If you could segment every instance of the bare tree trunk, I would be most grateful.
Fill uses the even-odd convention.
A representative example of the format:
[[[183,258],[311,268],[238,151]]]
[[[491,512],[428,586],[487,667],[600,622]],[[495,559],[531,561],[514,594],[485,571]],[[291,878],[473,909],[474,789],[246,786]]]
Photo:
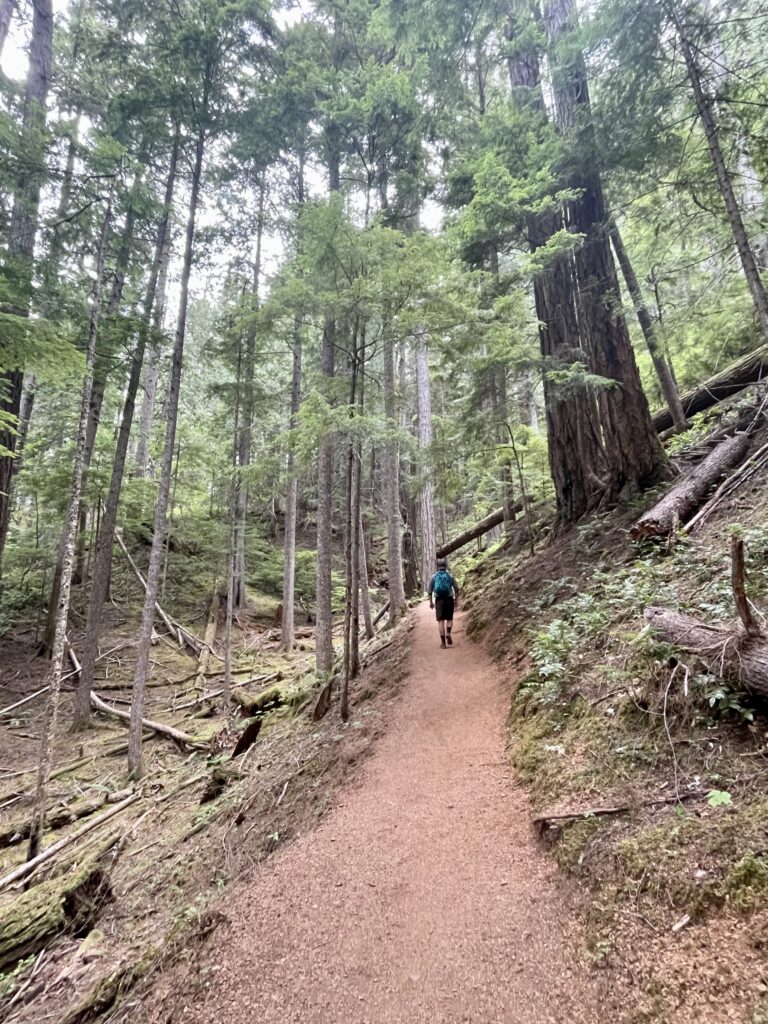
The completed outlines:
[[[128,385],[113,463],[111,478],[102,521],[97,540],[89,599],[85,640],[79,684],[74,703],[73,729],[81,729],[90,725],[91,695],[104,605],[107,597],[111,572],[114,534],[136,400],[153,310],[158,293],[161,264],[168,234],[175,183],[179,143],[178,131],[174,139],[166,185],[163,212],[158,229],[153,264],[144,304],[144,314],[132,360]]]
[[[234,592],[234,604],[237,609],[243,608],[247,605],[245,540],[248,503],[248,486],[245,474],[251,462],[254,410],[255,345],[256,341],[255,326],[247,329],[244,361],[243,366],[239,448],[238,459],[241,478],[237,491],[238,504],[237,515]],[[254,312],[258,309],[259,301],[266,192],[266,182],[262,173],[260,184],[258,213],[251,299]]]
[[[375,635],[370,598],[368,569],[362,508],[362,494],[360,494],[359,509],[359,566],[361,603],[366,637],[370,640]]]
[[[12,19],[17,7],[17,0],[0,0],[0,56],[1,56],[9,31]]]
[[[154,529],[147,576],[147,587],[137,645],[137,658],[133,681],[128,758],[129,771],[135,776],[141,776],[142,720],[155,606],[158,591],[167,524],[166,520],[174,451],[187,313],[196,219],[205,145],[204,128],[199,128],[197,138],[188,214],[179,306],[169,388],[165,445],[154,520]]]
[[[227,601],[225,622],[224,675],[222,695],[223,709],[228,722],[230,717],[230,702],[232,675],[231,665],[232,657],[232,632],[234,613],[235,587],[235,566],[237,547],[238,477],[238,459],[240,400],[241,350],[238,351],[238,358],[233,419],[232,472],[229,500],[229,538],[227,572]]]
[[[333,517],[333,438],[323,437],[320,448],[318,472],[317,545],[316,625],[316,668],[318,672],[328,673],[333,667],[332,567],[333,545],[332,521]],[[337,326],[333,318],[327,318],[324,327],[322,347],[322,373],[327,383],[333,378],[335,370],[335,351]],[[330,125],[327,132],[329,155],[328,159],[329,189],[331,194],[338,192],[340,187],[340,150],[335,125]]]
[[[430,463],[430,450],[433,439],[430,382],[426,341],[422,332],[416,336],[416,363],[419,443],[422,455],[422,481],[420,491],[421,563],[421,585],[425,591],[434,568],[436,547],[436,535],[434,505],[434,490]]]
[[[24,154],[19,175],[14,185],[14,198],[9,229],[8,257],[4,269],[12,289],[10,313],[23,318],[28,316],[33,283],[35,242],[41,188],[45,177],[45,144],[46,104],[51,76],[53,20],[52,0],[33,0],[32,32],[22,114],[22,146]],[[8,452],[0,457],[0,567],[10,521],[15,453],[18,441],[16,429],[1,429],[0,434],[0,448]],[[0,375],[0,412],[18,421],[23,391],[23,367],[19,366]]]
[[[347,721],[349,716],[349,682],[356,673],[354,647],[357,643],[359,626],[355,619],[355,608],[358,604],[358,581],[355,568],[359,561],[359,512],[355,503],[355,483],[360,478],[356,470],[356,449],[354,430],[350,429],[347,448],[345,528],[345,602],[342,687],[340,701],[340,712],[342,721]],[[350,419],[355,419],[355,410],[358,367],[358,330],[356,326],[353,331],[353,350],[351,374],[349,411]]]
[[[587,508],[614,503],[620,496],[642,490],[669,475],[669,465],[653,426],[626,324],[619,307],[620,293],[607,232],[608,217],[599,171],[588,163],[585,168],[572,173],[567,184],[580,195],[566,204],[568,226],[584,236],[584,242],[576,249],[573,260],[582,342],[592,372],[617,384],[597,391],[594,405],[602,441],[602,451],[607,464],[603,479],[587,480]],[[589,92],[583,56],[575,45],[576,16],[573,0],[549,0],[544,11],[557,126],[564,138],[582,150],[595,142],[591,130]]]
[[[382,447],[382,467],[383,471],[382,490],[388,538],[387,560],[388,564],[388,584],[390,601],[389,620],[394,624],[399,620],[405,610],[406,604],[402,560],[402,532],[400,507],[399,460],[398,446],[394,436],[389,436]],[[393,435],[398,427],[396,415],[394,347],[389,326],[385,321],[383,328],[383,378],[384,408],[388,431]]]
[[[673,379],[671,370],[656,336],[655,327],[643,297],[642,291],[615,221],[611,219],[609,226],[610,238],[630,296],[658,378],[663,395],[677,430],[684,431],[688,425],[677,388]]]
[[[719,133],[709,98],[705,95],[699,70],[693,50],[674,0],[669,0],[668,9],[677,32],[696,106],[708,145],[719,189],[723,199],[730,225],[762,334],[768,341],[768,298],[750,244],[720,143]]]
[[[149,354],[145,365],[143,395],[135,460],[135,474],[139,477],[147,477],[149,470],[149,454],[160,369],[162,341],[161,337],[165,315],[167,283],[172,244],[172,224],[169,220],[164,237],[164,246],[160,261],[155,303],[151,327],[151,336],[149,340]]]
[[[94,366],[108,238],[112,213],[113,185],[110,192],[102,225],[97,257],[86,352],[86,360],[75,454],[64,539],[59,600],[49,682],[48,700],[41,733],[39,765],[30,833],[28,860],[34,858],[38,853],[44,826],[53,743],[57,721],[63,663],[67,642],[67,631],[74,553],[84,461],[85,443]]]
[[[283,610],[281,639],[283,648],[288,651],[293,650],[295,625],[296,520],[297,512],[298,481],[295,468],[294,441],[289,442],[287,473],[288,478],[286,500],[284,550],[284,566],[282,604]],[[294,322],[293,349],[293,363],[290,414],[290,431],[296,430],[301,400],[302,347],[302,326],[301,317],[297,316]]]

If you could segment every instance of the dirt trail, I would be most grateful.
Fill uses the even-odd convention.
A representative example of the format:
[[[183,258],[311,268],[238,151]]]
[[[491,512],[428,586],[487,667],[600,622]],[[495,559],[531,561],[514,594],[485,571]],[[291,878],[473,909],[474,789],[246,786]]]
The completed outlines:
[[[494,668],[482,651],[466,640],[459,620],[453,649],[440,650],[433,616],[426,605],[417,610],[408,678],[387,730],[360,779],[320,827],[277,855],[259,873],[246,894],[232,894],[226,910],[234,925],[217,933],[208,950],[215,959],[206,996],[179,994],[173,1019],[180,1021],[276,1024],[432,1024],[454,1022],[481,1024],[577,1024],[599,1020],[593,986],[568,954],[569,898],[530,834],[530,810],[505,761],[503,730],[507,705]]]

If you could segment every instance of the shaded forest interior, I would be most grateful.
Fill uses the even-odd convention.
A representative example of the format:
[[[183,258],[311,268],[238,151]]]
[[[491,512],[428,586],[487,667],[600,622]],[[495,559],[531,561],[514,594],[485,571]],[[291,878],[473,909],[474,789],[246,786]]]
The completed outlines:
[[[139,822],[163,821],[179,844],[212,827],[230,868],[235,854],[215,828],[240,827],[254,805],[278,820],[295,776],[287,770],[296,743],[296,776],[341,775],[331,739],[371,701],[371,719],[358,746],[366,750],[383,717],[400,665],[410,603],[424,595],[437,555],[465,580],[476,632],[506,657],[521,644],[547,666],[537,616],[567,598],[570,559],[585,556],[585,536],[612,538],[642,577],[716,541],[734,601],[710,614],[688,595],[663,590],[658,599],[639,583],[631,611],[668,648],[697,661],[691,678],[722,676],[722,714],[768,694],[761,609],[765,518],[753,501],[768,464],[766,14],[753,0],[720,7],[692,0],[400,5],[320,0],[301,10],[247,0],[0,0],[0,996],[19,1012],[34,1004],[36,959],[55,935],[88,932],[115,880],[108,864],[149,842]],[[558,744],[549,733],[562,695],[529,697],[520,715],[547,721],[532,741]],[[158,948],[110,981],[105,1006],[158,965]],[[553,678],[574,682],[552,635],[552,667],[535,684],[546,691]],[[524,621],[508,609],[507,594],[539,588]],[[297,826],[260,828],[259,859]],[[327,805],[301,790],[296,820],[313,820]],[[187,897],[205,874],[198,862],[180,888]],[[540,806],[581,826],[580,812]],[[276,791],[253,781],[263,766]]]

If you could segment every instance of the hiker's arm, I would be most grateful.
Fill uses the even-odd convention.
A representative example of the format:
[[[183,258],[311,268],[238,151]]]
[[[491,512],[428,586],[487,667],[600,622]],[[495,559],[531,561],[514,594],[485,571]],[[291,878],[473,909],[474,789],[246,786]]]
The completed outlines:
[[[433,601],[434,581],[434,574],[430,579],[428,585],[427,591],[429,596],[429,603],[430,609],[434,607]]]
[[[455,604],[458,605],[460,591],[456,580],[452,577],[452,585],[453,587]]]

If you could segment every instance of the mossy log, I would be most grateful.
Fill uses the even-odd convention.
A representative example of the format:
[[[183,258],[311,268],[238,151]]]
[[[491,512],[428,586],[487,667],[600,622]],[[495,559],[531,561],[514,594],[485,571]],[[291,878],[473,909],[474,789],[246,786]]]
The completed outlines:
[[[164,952],[153,946],[147,949],[140,959],[123,963],[99,979],[95,986],[70,1009],[61,1019],[61,1024],[87,1024],[98,1019],[106,1012],[114,1007],[118,1001],[160,961],[164,958]]]
[[[274,685],[256,694],[251,694],[239,687],[234,689],[231,694],[231,701],[239,706],[242,717],[254,717],[283,706],[287,702],[280,686]]]
[[[116,841],[118,835],[112,835],[108,841],[100,844],[98,852],[86,861],[73,873],[41,883],[9,901],[0,910],[0,970],[5,970],[24,958],[35,954],[45,947],[52,937],[64,931],[79,931],[92,923],[104,903],[111,898],[111,888],[103,863],[104,854]]]
[[[768,637],[761,635],[750,636],[742,629],[731,629],[706,623],[678,612],[657,607],[650,607],[645,610],[645,618],[650,623],[653,633],[661,640],[694,654],[707,664],[715,674],[735,680],[744,687],[764,697],[768,697]]]
[[[728,366],[717,374],[702,382],[691,390],[679,396],[686,418],[713,406],[750,385],[768,378],[768,346],[763,346]],[[655,413],[652,418],[655,429],[661,432],[673,427],[673,420],[669,409],[665,408]]]
[[[633,538],[663,537],[673,532],[678,525],[683,525],[702,503],[712,489],[728,471],[743,460],[749,449],[752,440],[747,434],[738,434],[722,442],[698,465],[668,491],[662,499],[640,517],[630,531]]]
[[[62,827],[90,814],[103,807],[107,801],[105,797],[78,802],[70,805],[57,807],[47,812],[44,827],[48,830],[54,830]],[[29,837],[30,821],[28,817],[21,820],[6,822],[0,825],[0,848],[6,848]]]

